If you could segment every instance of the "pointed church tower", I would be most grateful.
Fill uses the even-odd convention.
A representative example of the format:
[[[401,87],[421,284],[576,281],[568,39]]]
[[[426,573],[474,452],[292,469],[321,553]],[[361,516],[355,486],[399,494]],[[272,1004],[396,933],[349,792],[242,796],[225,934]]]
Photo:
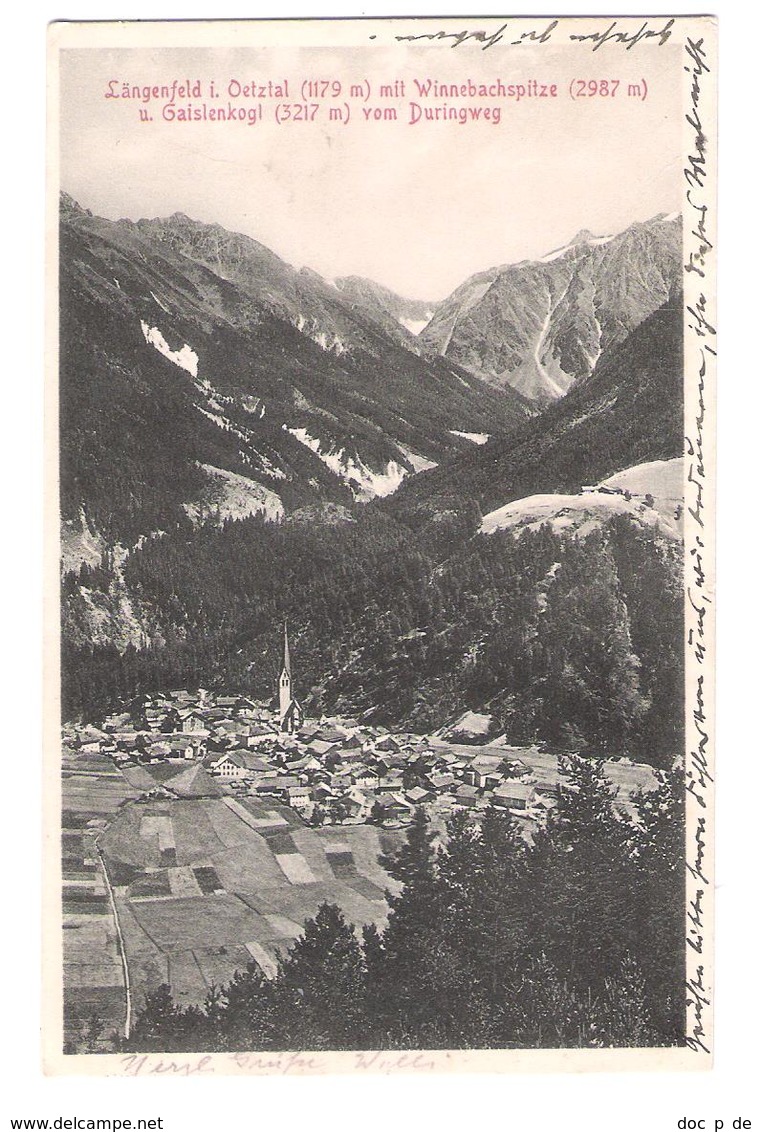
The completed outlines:
[[[279,681],[279,709],[281,730],[287,730],[292,702],[291,683],[291,667],[287,628],[287,622],[284,626],[284,650],[283,665]]]
[[[303,712],[301,706],[293,696],[290,652],[288,639],[287,624],[284,624],[284,646],[283,665],[279,680],[279,704],[280,730],[291,733],[300,728],[303,721]]]

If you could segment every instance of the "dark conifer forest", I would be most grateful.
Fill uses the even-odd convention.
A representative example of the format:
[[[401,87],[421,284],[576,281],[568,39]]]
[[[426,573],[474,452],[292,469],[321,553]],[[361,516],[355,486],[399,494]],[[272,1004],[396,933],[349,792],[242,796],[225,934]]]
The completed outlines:
[[[564,538],[547,527],[535,532],[477,535],[478,505],[440,499],[425,523],[411,528],[375,504],[335,526],[293,521],[273,525],[255,517],[217,527],[183,524],[163,537],[148,540],[130,556],[124,575],[131,592],[149,611],[154,634],[145,648],[64,644],[64,714],[96,717],[108,707],[148,691],[200,685],[270,698],[279,664],[277,626],[289,619],[298,666],[299,693],[310,714],[337,711],[419,731],[445,726],[467,709],[488,709],[496,733],[519,745],[540,739],[567,750],[625,754],[668,769],[680,745],[682,587],[679,548],[622,517],[580,540]],[[99,585],[99,569],[86,567],[63,585]]]

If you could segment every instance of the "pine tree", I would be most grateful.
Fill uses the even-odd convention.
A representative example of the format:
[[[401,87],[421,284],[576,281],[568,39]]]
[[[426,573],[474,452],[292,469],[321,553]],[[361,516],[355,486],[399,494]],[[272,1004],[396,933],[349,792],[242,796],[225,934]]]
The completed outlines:
[[[145,1051],[174,1051],[202,1049],[208,1044],[204,1029],[202,1012],[194,1007],[184,1009],[174,1004],[169,984],[163,984],[147,994],[143,1009],[139,1013],[129,1041],[130,1048]]]
[[[601,764],[593,759],[571,756],[563,761],[567,782],[559,793],[557,812],[548,821],[545,829],[537,834],[530,860],[528,883],[532,901],[530,937],[573,988],[589,988],[598,995],[606,977],[616,975],[625,956],[632,948],[638,929],[632,905],[633,868],[629,850],[629,825],[619,817],[614,806],[615,790],[606,778]]]
[[[276,999],[280,1013],[279,1022],[286,1040],[286,1048],[323,1049],[344,1049],[363,1048],[367,1040],[367,1026],[365,1020],[366,978],[362,951],[353,929],[336,905],[323,903],[314,919],[306,923],[303,935],[293,944],[281,965],[276,984]]]
[[[632,951],[645,978],[652,1026],[660,1042],[682,1042],[684,1035],[685,1011],[685,919],[684,838],[685,834],[684,777],[681,766],[669,772],[657,772],[657,788],[643,793],[636,800],[638,819],[633,828],[631,852],[635,870],[632,888],[632,901],[639,929]]]

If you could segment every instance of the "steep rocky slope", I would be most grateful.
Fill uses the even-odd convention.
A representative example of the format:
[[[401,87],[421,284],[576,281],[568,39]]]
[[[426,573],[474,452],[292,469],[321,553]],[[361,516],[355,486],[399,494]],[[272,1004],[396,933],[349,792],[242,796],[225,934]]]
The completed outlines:
[[[602,354],[620,342],[658,308],[676,297],[680,287],[681,230],[679,218],[660,216],[646,223],[636,223],[618,235],[597,237],[583,230],[567,245],[537,260],[496,267],[471,277],[439,305],[428,326],[420,334],[421,345],[456,362],[494,386],[513,387],[534,400],[545,401],[562,397],[575,383],[589,376]]]
[[[509,438],[494,438],[409,483],[388,506],[398,514],[431,509],[441,496],[474,498],[485,513],[514,500],[541,493],[573,493],[631,466],[654,460],[667,460],[683,455],[682,385],[683,377],[682,311],[678,305],[669,305],[653,313],[621,342],[605,350],[591,376],[580,380],[566,396],[517,428]]]
[[[63,517],[81,534],[83,509],[90,534],[125,544],[174,522],[180,512],[196,517],[259,509],[272,517],[317,500],[348,503],[390,493],[403,479],[471,446],[457,431],[508,431],[531,411],[520,396],[493,391],[446,359],[427,361],[404,346],[412,337],[389,313],[383,316],[400,332],[393,335],[315,274],[295,271],[255,240],[177,215],[165,221],[108,221],[92,216],[64,197],[61,215],[61,425]]]

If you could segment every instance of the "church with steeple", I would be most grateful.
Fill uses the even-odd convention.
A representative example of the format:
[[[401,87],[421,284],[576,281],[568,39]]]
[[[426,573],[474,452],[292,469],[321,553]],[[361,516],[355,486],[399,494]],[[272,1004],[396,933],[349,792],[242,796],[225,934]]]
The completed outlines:
[[[284,628],[284,643],[283,664],[279,680],[279,703],[280,731],[292,733],[301,727],[303,720],[303,711],[300,705],[293,695],[291,662],[287,626],[285,623]]]

